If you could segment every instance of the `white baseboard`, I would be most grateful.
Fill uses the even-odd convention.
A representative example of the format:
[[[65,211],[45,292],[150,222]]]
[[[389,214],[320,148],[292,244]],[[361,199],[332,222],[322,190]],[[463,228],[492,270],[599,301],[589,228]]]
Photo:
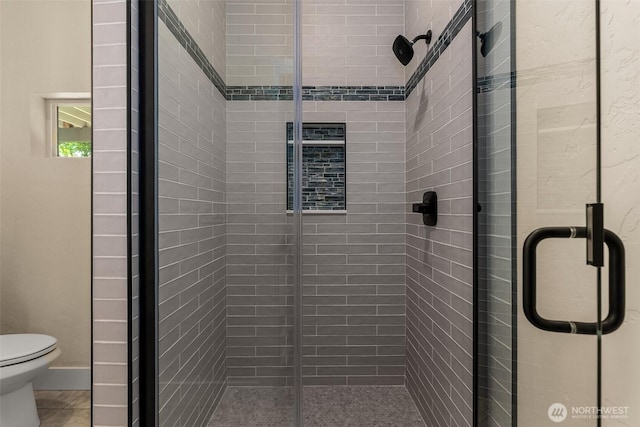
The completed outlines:
[[[36,377],[32,384],[35,390],[91,390],[91,369],[88,367],[84,368],[64,367],[50,367],[47,371]]]

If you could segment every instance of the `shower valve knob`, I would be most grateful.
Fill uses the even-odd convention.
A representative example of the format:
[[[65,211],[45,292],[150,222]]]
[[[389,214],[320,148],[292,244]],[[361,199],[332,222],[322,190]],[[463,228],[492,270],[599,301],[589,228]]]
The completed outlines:
[[[430,211],[430,205],[427,203],[415,203],[417,204],[413,204],[413,212],[417,213],[428,214]]]
[[[423,199],[422,203],[416,203],[412,205],[412,210],[414,213],[418,213],[422,214],[423,218],[423,222],[425,225],[434,226],[437,224],[437,196],[436,192],[428,191],[423,194]]]

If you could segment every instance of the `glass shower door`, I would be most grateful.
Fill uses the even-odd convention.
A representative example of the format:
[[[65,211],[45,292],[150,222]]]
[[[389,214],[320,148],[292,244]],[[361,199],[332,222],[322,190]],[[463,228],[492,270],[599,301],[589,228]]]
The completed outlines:
[[[293,2],[282,2],[276,5],[248,2],[159,0],[158,5],[158,212],[159,281],[158,290],[158,409],[160,426],[233,425],[294,425],[294,232],[294,216],[287,213],[286,173],[286,124],[294,119],[291,86],[293,82]],[[253,34],[244,24],[273,24],[269,37]]]
[[[620,119],[620,115],[638,114],[637,76],[640,66],[634,55],[619,55],[639,51],[625,34],[628,16],[639,16],[638,6],[604,1],[598,2],[567,1],[479,2],[477,26],[480,34],[501,21],[503,30],[492,53],[478,56],[478,205],[478,303],[477,415],[480,425],[569,425],[574,426],[635,425],[638,421],[640,372],[631,361],[640,354],[633,312],[639,301],[632,284],[639,277],[631,253],[636,253],[640,231],[637,227],[638,182],[638,127]],[[601,268],[586,242],[601,239],[595,247],[603,248]],[[603,202],[604,224],[598,224],[598,207],[588,213],[585,205]]]
[[[518,283],[517,352],[517,412],[519,425],[552,425],[569,411],[572,405],[597,406],[597,339],[595,335],[558,333],[537,328],[526,318],[524,309],[525,285],[536,286],[535,296],[526,302],[535,305],[541,318],[581,322],[595,322],[597,318],[598,270],[585,263],[585,239],[553,238],[543,240],[536,246],[537,263],[525,275],[523,262],[528,259],[524,251],[526,238],[536,231],[552,227],[585,227],[585,204],[598,202],[599,169],[598,163],[596,47],[594,2],[557,2],[531,1],[517,4],[516,13],[515,151],[516,234]],[[568,420],[567,425],[596,425],[594,420]],[[532,272],[537,272],[535,283],[529,277]]]

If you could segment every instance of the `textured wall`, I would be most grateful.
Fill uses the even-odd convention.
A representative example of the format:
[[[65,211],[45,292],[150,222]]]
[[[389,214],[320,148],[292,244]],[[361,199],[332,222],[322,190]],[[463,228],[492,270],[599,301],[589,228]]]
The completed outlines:
[[[439,224],[435,227],[424,226],[419,215],[408,213],[407,218],[407,385],[427,423],[434,426],[472,425],[472,335],[472,262],[472,132],[471,25],[469,21],[406,101],[407,117],[406,175],[407,179],[407,212],[411,210],[410,204],[421,200],[423,191],[433,190],[438,193]]]
[[[225,386],[225,170],[225,99],[162,22],[159,43],[160,94],[159,145],[159,260],[160,266],[159,311],[160,425],[203,425],[208,419]],[[221,2],[203,2],[200,14],[224,13],[223,9],[214,9]]]

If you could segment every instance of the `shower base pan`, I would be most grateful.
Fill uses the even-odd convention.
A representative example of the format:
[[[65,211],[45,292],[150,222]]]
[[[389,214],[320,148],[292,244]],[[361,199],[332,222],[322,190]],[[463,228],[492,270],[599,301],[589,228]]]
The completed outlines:
[[[304,427],[359,426],[365,427],[380,426],[425,427],[425,425],[418,410],[408,392],[403,386],[304,386]],[[293,426],[293,395],[291,387],[228,387],[207,427],[280,427]]]

